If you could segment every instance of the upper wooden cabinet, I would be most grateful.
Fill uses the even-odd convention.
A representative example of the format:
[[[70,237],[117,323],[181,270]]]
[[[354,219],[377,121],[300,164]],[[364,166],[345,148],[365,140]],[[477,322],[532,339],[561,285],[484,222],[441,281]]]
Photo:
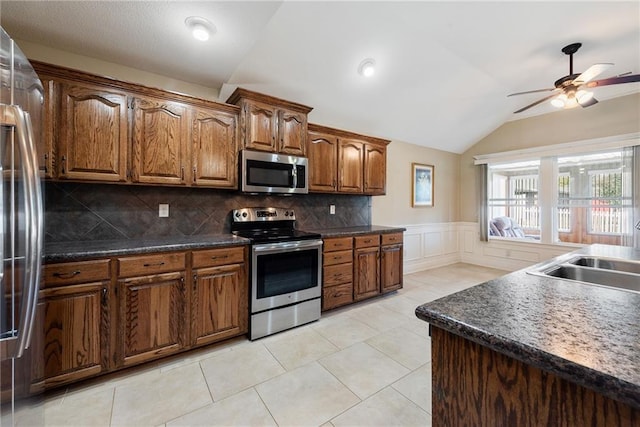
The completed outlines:
[[[122,91],[101,86],[76,82],[70,83],[61,83],[61,116],[58,137],[59,178],[98,181],[126,181],[128,136],[127,94]]]
[[[56,152],[56,158],[49,161],[52,170],[44,176],[61,179],[170,185],[192,185],[222,188],[235,188],[239,108],[133,84],[33,61],[34,68],[45,85],[45,114],[42,120],[45,131],[45,139],[50,136],[52,148],[43,147],[43,161]]]
[[[338,144],[338,138],[334,135],[320,131],[316,131],[309,127],[308,138],[309,178],[309,190],[320,192],[335,192],[337,188]]]
[[[242,147],[265,151],[305,156],[307,141],[307,115],[313,108],[299,104],[262,94],[246,90],[238,87],[226,102],[241,106],[240,123]]]
[[[191,135],[192,141],[191,147],[192,153],[192,184],[198,186],[210,186],[224,188],[237,188],[237,132],[237,115],[206,108],[192,109],[192,117],[191,121],[192,127]]]
[[[313,124],[308,124],[309,182],[309,191],[314,192],[321,192],[354,194],[384,195],[386,190],[386,147],[389,141]]]
[[[188,153],[189,145],[188,136],[189,126],[186,107],[178,103],[164,101],[148,98],[134,98],[132,102],[133,114],[133,147],[132,178],[134,182],[147,183],[186,184],[187,180],[185,170],[188,166]]]

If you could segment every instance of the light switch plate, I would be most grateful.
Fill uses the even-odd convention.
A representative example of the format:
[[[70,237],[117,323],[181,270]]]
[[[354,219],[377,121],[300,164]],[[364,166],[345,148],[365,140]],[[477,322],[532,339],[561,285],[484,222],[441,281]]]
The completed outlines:
[[[335,205],[330,205],[330,214],[333,215],[335,214]]]
[[[169,217],[169,204],[159,204],[159,217]]]

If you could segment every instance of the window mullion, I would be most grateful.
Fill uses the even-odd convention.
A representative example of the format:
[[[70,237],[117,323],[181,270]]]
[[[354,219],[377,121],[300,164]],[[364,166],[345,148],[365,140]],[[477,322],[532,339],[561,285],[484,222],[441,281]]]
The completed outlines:
[[[543,157],[540,163],[540,187],[538,196],[540,205],[541,243],[548,244],[556,243],[557,229],[556,207],[558,202],[558,177],[557,158],[553,157]]]

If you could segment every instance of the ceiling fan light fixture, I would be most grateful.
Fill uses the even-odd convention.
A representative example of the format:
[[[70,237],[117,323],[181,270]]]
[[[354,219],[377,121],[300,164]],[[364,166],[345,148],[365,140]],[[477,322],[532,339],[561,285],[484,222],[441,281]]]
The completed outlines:
[[[371,58],[366,58],[359,64],[358,69],[358,73],[364,77],[370,77],[374,75],[375,73],[375,60]]]
[[[586,105],[593,97],[593,92],[584,90],[578,90],[576,94],[576,98],[577,102],[581,105]]]
[[[551,100],[550,102],[553,106],[557,108],[561,108],[565,107],[567,99],[567,97],[565,94],[561,94]]]
[[[210,36],[216,32],[215,26],[209,21],[204,18],[195,16],[191,16],[185,20],[185,24],[190,31],[192,35],[196,40],[203,41],[207,41],[210,37]]]

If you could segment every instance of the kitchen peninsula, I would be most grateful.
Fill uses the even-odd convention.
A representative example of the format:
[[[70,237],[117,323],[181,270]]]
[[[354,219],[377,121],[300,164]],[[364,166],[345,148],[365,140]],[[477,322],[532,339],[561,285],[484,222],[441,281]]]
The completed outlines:
[[[640,420],[640,293],[529,274],[521,270],[420,306],[416,310],[417,317],[430,323],[432,336],[433,402],[433,425],[553,426],[638,426]],[[572,254],[640,260],[640,251],[636,249],[599,245],[593,245]]]

